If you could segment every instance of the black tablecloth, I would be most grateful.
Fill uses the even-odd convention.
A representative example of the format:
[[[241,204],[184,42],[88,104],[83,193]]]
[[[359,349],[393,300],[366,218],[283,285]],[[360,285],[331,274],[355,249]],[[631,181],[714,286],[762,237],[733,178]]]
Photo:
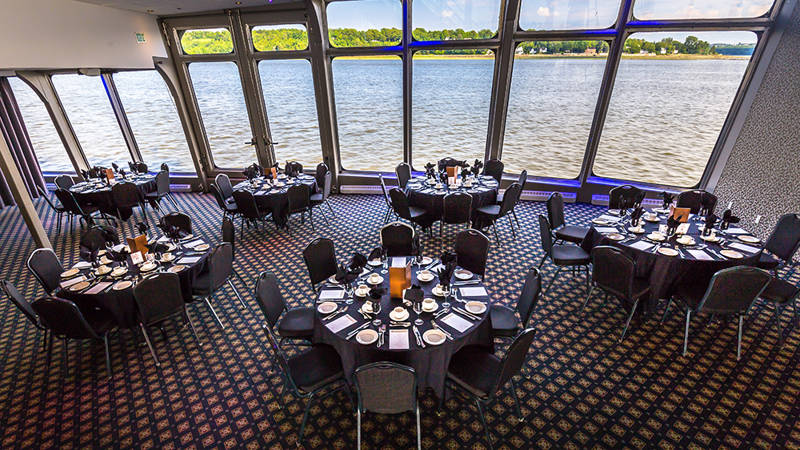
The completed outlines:
[[[316,314],[314,330],[314,341],[332,345],[340,355],[346,377],[351,383],[354,370],[361,365],[379,361],[392,361],[415,368],[419,389],[432,388],[440,399],[444,394],[447,369],[452,355],[466,345],[483,345],[492,348],[491,324],[489,318],[490,305],[488,297],[467,298],[467,300],[477,300],[487,303],[487,309],[479,321],[474,321],[472,327],[461,333],[442,322],[441,317],[435,321],[453,336],[453,340],[446,340],[443,344],[436,346],[426,344],[425,348],[418,347],[411,328],[408,328],[410,346],[409,350],[389,350],[389,332],[387,331],[383,347],[378,348],[376,344],[364,345],[357,342],[355,338],[346,341],[347,334],[366,321],[357,310],[366,302],[357,296],[351,306],[339,301],[339,308],[347,308],[347,314],[356,319],[356,323],[335,334],[326,325],[331,321],[323,321],[320,313]],[[389,325],[389,313],[394,307],[403,306],[401,299],[391,299],[388,292],[389,282],[389,273],[382,273],[382,267],[373,270],[383,276],[386,293],[381,300],[381,311],[377,316],[385,324]],[[444,298],[431,295],[431,289],[439,283],[437,278],[428,283],[420,283],[416,278],[417,267],[413,265],[412,274],[412,281],[423,289],[426,297],[433,297],[439,305],[439,311]],[[434,314],[424,312],[419,315],[425,323],[418,327],[420,335],[433,327],[430,321]],[[418,316],[410,307],[408,321],[413,322]],[[451,298],[451,307],[464,308],[463,304]],[[468,286],[482,286],[482,284],[471,284]],[[337,318],[346,315],[342,312]],[[376,329],[371,324],[368,328]]]
[[[117,291],[110,288],[97,294],[85,294],[81,292],[73,292],[68,289],[59,289],[57,296],[74,301],[82,311],[97,308],[110,315],[119,328],[135,328],[138,324],[138,312],[133,293],[133,287],[139,276],[138,267],[134,266],[126,276],[116,279],[109,275],[99,276],[91,281],[93,286],[95,281],[119,281],[124,279],[133,281],[134,285],[126,289]],[[149,272],[150,274],[165,270],[178,262],[182,256],[199,256],[200,258],[197,262],[190,264],[184,264],[188,267],[178,273],[184,300],[188,303],[193,301],[192,288],[197,277],[205,267],[205,263],[210,250],[196,252],[182,247],[174,252],[175,260],[170,263],[162,263],[156,270]],[[107,265],[113,268],[122,265],[127,265],[127,262],[115,262]],[[94,269],[87,269],[80,271],[84,275],[89,274]],[[198,239],[198,238],[182,240],[184,244]]]
[[[287,191],[290,186],[301,183],[309,186],[310,195],[314,193],[316,189],[316,183],[315,178],[311,175],[301,174],[297,177],[293,178],[288,178],[283,175],[279,175],[278,181],[285,184],[281,187],[275,187],[268,183],[268,180],[262,177],[254,179],[252,183],[246,180],[237,184],[233,190],[246,190],[252,193],[260,210],[270,212],[275,223],[279,226],[285,225],[288,212],[288,200]]]
[[[117,212],[116,204],[113,200],[112,194],[110,186],[101,181],[92,180],[89,182],[81,182],[74,185],[69,188],[79,205],[83,206],[95,206],[103,213],[116,216]],[[127,176],[126,181],[134,183],[138,188],[143,199],[146,194],[157,190],[157,185],[155,179],[155,175],[144,174],[136,176]],[[131,211],[123,211],[124,215],[129,215]]]
[[[496,203],[499,186],[498,182],[491,176],[480,176],[475,179],[473,186],[469,188],[463,186],[455,187],[443,186],[439,189],[426,183],[425,177],[416,177],[409,181],[406,187],[410,205],[420,207],[427,211],[426,217],[427,221],[421,225],[427,226],[441,218],[443,209],[443,198],[450,192],[466,192],[472,196],[473,219],[475,228],[482,229],[491,224],[480,216],[475,214],[475,210],[480,207]]]
[[[688,235],[695,239],[696,245],[687,246],[676,243],[676,236],[671,237],[664,243],[649,241],[646,236],[653,231],[658,231],[660,225],[666,225],[666,214],[660,214],[658,223],[640,221],[645,232],[641,234],[635,234],[629,231],[630,219],[624,219],[617,224],[593,225],[582,246],[587,251],[598,245],[612,245],[623,249],[636,261],[637,277],[645,277],[649,279],[650,289],[650,297],[643,307],[644,312],[653,312],[657,307],[659,299],[665,299],[674,294],[678,285],[682,284],[707,285],[716,271],[726,268],[741,265],[755,265],[761,252],[751,253],[728,246],[734,243],[743,244],[732,234],[722,234],[717,230],[717,236],[724,240],[720,243],[706,243],[700,238],[703,221],[695,221],[695,216],[690,216]],[[615,242],[608,237],[609,233],[602,233],[596,228],[609,228],[614,228],[627,239]],[[739,252],[745,256],[740,259],[729,259],[719,254],[720,250],[729,248]],[[689,249],[706,251],[714,260],[700,260],[688,253]],[[668,256],[655,252],[659,246],[678,249],[680,253],[676,256]],[[653,245],[649,248],[644,250],[630,247],[641,240]],[[744,244],[756,247],[761,247],[756,244]]]

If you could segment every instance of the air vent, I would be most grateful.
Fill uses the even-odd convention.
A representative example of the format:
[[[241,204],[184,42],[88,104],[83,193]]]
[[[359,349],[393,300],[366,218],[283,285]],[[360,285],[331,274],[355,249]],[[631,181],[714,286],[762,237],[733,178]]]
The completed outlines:
[[[341,185],[339,188],[339,192],[342,194],[365,194],[382,195],[381,186],[379,185]]]

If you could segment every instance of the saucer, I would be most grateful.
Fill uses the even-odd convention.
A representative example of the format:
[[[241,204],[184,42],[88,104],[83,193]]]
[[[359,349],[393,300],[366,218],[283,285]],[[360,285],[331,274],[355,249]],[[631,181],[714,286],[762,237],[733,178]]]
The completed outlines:
[[[468,280],[472,278],[474,274],[470,271],[465,269],[457,269],[454,273],[455,277],[459,280]]]
[[[155,263],[151,262],[146,262],[140,267],[139,271],[142,272],[148,272],[153,270],[156,269],[157,265]]]
[[[409,311],[404,309],[402,313],[398,314],[393,310],[390,312],[389,317],[391,320],[398,321],[404,321],[409,318]]]
[[[481,314],[485,312],[487,308],[485,303],[477,301],[470,301],[465,304],[465,309],[469,312],[475,314]]]
[[[113,269],[111,273],[112,277],[118,277],[123,276],[128,273],[128,272],[127,268],[123,267],[118,267],[114,269]]]
[[[628,227],[627,230],[633,233],[640,234],[644,233],[645,231],[646,230],[642,227],[640,226],[638,227]]]
[[[332,313],[337,310],[338,305],[334,302],[323,302],[317,306],[317,311],[322,314],[328,314]]]
[[[382,265],[383,264],[381,260],[379,259],[373,259],[369,261],[368,260],[368,264],[373,267],[377,267]]]
[[[431,306],[426,305],[423,301],[422,307],[423,312],[434,312],[438,309],[438,305],[434,300],[434,302],[429,305]]]
[[[648,239],[659,242],[663,242],[666,238],[663,234],[651,233],[647,235]]]
[[[361,344],[366,345],[375,343],[378,339],[378,334],[375,330],[367,328],[360,331],[356,334],[356,341]]]
[[[427,270],[424,270],[417,273],[417,279],[421,282],[426,283],[432,281],[435,277],[433,273]]]
[[[111,272],[112,270],[109,266],[105,265],[100,265],[95,271],[96,275],[102,276],[107,274]]]
[[[430,345],[439,345],[446,341],[446,337],[443,332],[437,329],[429,329],[423,333],[422,338],[424,342]]]
[[[163,253],[161,257],[161,261],[166,262],[170,262],[174,260],[175,258],[174,254],[170,253]]]
[[[369,293],[369,289],[363,289],[365,290],[357,289],[354,291],[354,295],[358,296],[359,297],[366,297]]]
[[[441,286],[439,284],[432,289],[432,294],[436,296],[444,297],[446,295],[445,294]]]
[[[72,268],[61,273],[61,278],[71,278],[77,275],[78,275],[79,271],[78,269],[74,268]]]
[[[693,245],[697,242],[692,237],[684,235],[677,239],[676,242],[682,245]]]
[[[715,235],[703,236],[701,234],[701,239],[707,242],[711,242],[714,243],[719,241],[720,239],[719,237]]]
[[[378,285],[383,283],[384,279],[384,278],[379,275],[375,275],[377,276],[371,276],[366,279],[367,283],[373,285]]]

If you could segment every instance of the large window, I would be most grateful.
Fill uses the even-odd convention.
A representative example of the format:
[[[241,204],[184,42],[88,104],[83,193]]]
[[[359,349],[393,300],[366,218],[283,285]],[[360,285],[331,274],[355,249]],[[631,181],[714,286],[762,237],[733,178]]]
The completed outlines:
[[[243,168],[257,161],[254,147],[246,143],[253,138],[237,66],[230,62],[196,62],[189,65],[189,71],[206,133],[216,166],[222,168]]]
[[[718,18],[757,17],[768,12],[775,0],[637,0],[634,7],[634,14],[636,18],[645,20],[656,19],[695,19]]]
[[[296,24],[281,25],[257,26],[252,29],[252,39],[255,50],[260,51],[275,51],[298,50],[305,50],[308,46],[308,34],[304,25]]]
[[[332,45],[338,47],[364,47],[387,46],[399,44],[402,36],[402,5],[400,0],[364,0],[360,1],[337,1],[329,3],[326,10],[327,14],[329,39]]]
[[[500,0],[414,0],[412,8],[413,38],[422,41],[460,40],[471,39],[487,39],[492,37],[496,34],[499,23]]]
[[[154,69],[145,71],[135,71],[114,73],[114,80],[127,117],[133,131],[140,153],[151,170],[155,170],[163,163],[168,163],[171,172],[194,173],[195,169],[181,123],[173,100],[161,76]]]
[[[595,175],[685,187],[696,185],[702,175],[748,64],[749,55],[721,55],[730,48],[739,49],[747,45],[751,53],[756,39],[754,34],[746,32],[712,32],[687,34],[636,33],[625,42],[625,54],[620,64],[594,167]]]
[[[47,172],[74,172],[74,168],[68,156],[56,129],[46,108],[39,98],[27,84],[15,77],[10,77],[8,79],[20,110],[32,145],[42,171]]]
[[[494,61],[491,52],[483,57],[450,59],[445,56],[414,55],[412,110],[412,166],[419,171],[428,161],[433,163],[446,156],[462,160],[484,159]]]
[[[573,178],[578,176],[582,163],[606,60],[608,43],[601,41],[554,41],[550,42],[526,42],[520,45],[514,62],[508,112],[502,154],[506,172],[518,173],[525,169],[531,175],[544,177]]]
[[[132,158],[126,144],[110,102],[103,78],[99,76],[86,76],[74,74],[54,75],[52,79],[59,97],[90,165],[109,167],[114,163],[125,166]]]
[[[313,82],[310,63],[306,60],[266,60],[259,63],[259,71],[271,134],[274,145],[276,161],[296,160],[306,167],[314,167],[322,160],[322,156]]]
[[[348,59],[339,57],[333,60],[333,76],[336,104],[340,153],[342,168],[350,170],[392,170],[403,158],[402,68],[401,60],[397,57]]]
[[[571,1],[555,0],[522,0],[520,15],[520,27],[529,30],[589,29],[602,29],[614,25],[619,11],[620,0],[575,0]]]
[[[201,54],[224,54],[233,52],[233,47],[232,38],[229,30],[224,28],[217,28],[215,29],[202,29],[188,30],[183,33],[180,38],[181,47],[185,53],[190,55]]]

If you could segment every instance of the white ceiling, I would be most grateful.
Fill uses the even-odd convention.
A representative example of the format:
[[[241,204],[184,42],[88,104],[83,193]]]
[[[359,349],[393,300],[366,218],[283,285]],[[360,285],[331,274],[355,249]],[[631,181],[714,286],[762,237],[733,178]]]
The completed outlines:
[[[76,0],[82,2],[119,9],[121,9],[160,16],[189,13],[193,13],[234,8],[240,8],[266,5],[270,3],[285,3],[287,0],[173,0]]]

